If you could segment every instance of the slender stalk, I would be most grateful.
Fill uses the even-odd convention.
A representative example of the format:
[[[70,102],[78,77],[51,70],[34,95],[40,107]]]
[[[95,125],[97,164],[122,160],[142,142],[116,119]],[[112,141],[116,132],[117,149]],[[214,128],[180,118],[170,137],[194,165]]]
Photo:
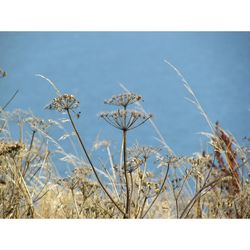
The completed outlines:
[[[109,159],[113,174],[113,178],[116,183],[116,172],[114,166],[113,158],[110,151],[110,147],[108,145],[106,148],[108,155]]]
[[[133,178],[132,172],[130,172],[130,181],[131,185],[130,196],[130,213],[131,211],[131,206],[133,198],[132,196],[133,196],[134,187]]]
[[[149,196],[145,196],[141,209],[140,215],[139,218],[143,218],[143,213],[148,197]]]
[[[5,110],[7,107],[13,100],[19,91],[18,89],[13,95],[3,107],[1,110]],[[1,112],[1,111],[0,110],[0,112]]]
[[[107,195],[111,201],[123,215],[125,215],[124,211],[121,209],[111,196],[107,190],[102,183],[99,177],[91,160],[89,156],[81,138],[75,125],[71,115],[69,109],[66,109],[68,115],[71,122],[73,128],[76,134],[82,148],[88,160],[89,164],[90,164],[96,178],[98,182],[103,190]]]
[[[173,188],[173,193],[175,202],[176,210],[176,216],[178,220],[179,217],[179,206],[178,199],[178,195],[176,195],[175,188],[174,184],[171,185],[173,185],[172,190]]]
[[[34,130],[33,129],[32,134],[31,140],[28,153],[26,161],[26,165],[23,172],[23,174],[24,178],[29,168],[30,163],[31,161],[30,157],[32,146],[33,146],[34,138],[36,131]]]
[[[197,199],[196,215],[196,218],[202,218],[201,202],[201,197],[200,195]],[[200,186],[200,180],[199,176],[196,176],[196,192],[198,192],[200,188],[201,184]]]
[[[71,191],[72,197],[76,211],[77,215],[77,218],[80,218],[80,215],[77,203],[75,197],[74,190],[72,187]]]
[[[157,199],[161,193],[165,184],[169,171],[170,163],[168,163],[167,170],[163,181],[159,191],[158,193],[152,202],[149,206],[148,208],[144,214],[141,218],[144,218],[147,214]]]
[[[194,196],[187,205],[184,209],[181,215],[180,214],[180,218],[186,217],[189,213],[197,200],[197,198],[201,196],[202,191],[203,191],[207,188],[212,188],[219,182],[220,182],[223,177],[221,177],[211,182],[206,185],[203,185],[203,186]],[[224,177],[226,177],[225,175]]]
[[[123,159],[124,171],[126,187],[126,211],[124,217],[125,218],[129,218],[130,216],[130,195],[129,186],[127,168],[127,157],[126,146],[126,136],[127,130],[125,129],[123,129]]]

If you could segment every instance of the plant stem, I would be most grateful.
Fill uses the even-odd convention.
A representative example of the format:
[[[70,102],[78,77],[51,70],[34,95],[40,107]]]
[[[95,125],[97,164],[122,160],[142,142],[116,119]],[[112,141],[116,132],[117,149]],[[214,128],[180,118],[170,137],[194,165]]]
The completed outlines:
[[[79,212],[77,203],[75,198],[74,189],[71,189],[72,198],[73,200],[77,215],[77,218],[80,218],[80,213]]]
[[[196,215],[196,218],[202,218],[201,202],[201,197],[200,195],[197,199]],[[200,186],[200,180],[199,176],[196,176],[196,192],[198,192],[200,188],[201,184]]]
[[[131,184],[130,197],[130,214],[131,212],[131,206],[133,198],[134,185],[133,180],[133,176],[131,171],[130,173],[130,180]]]
[[[155,202],[161,193],[165,184],[168,174],[170,165],[170,163],[168,163],[167,170],[163,181],[159,191],[158,193],[148,208],[144,214],[141,218],[144,218],[149,211],[152,207]]]
[[[90,164],[96,178],[98,182],[111,201],[123,215],[125,215],[124,211],[121,209],[111,196],[107,190],[102,183],[99,177],[91,160],[89,156],[81,138],[75,125],[71,115],[69,109],[66,109],[68,115],[71,122],[73,128],[76,134],[82,148],[88,160],[89,164]]]
[[[5,110],[7,107],[13,100],[19,91],[18,89],[13,95],[3,107],[1,110]],[[1,112],[1,111],[0,110],[0,112]]]
[[[126,186],[126,211],[124,217],[125,218],[130,218],[130,200],[129,185],[127,173],[127,157],[126,146],[127,148],[126,143],[126,139],[127,135],[126,137],[127,130],[125,129],[123,129],[123,159],[124,171]]]
[[[33,129],[32,134],[31,140],[28,153],[26,161],[26,165],[22,174],[23,174],[23,176],[24,178],[29,168],[30,163],[31,161],[30,157],[31,151],[33,144],[36,131],[34,130]]]
[[[216,186],[216,184],[220,182],[223,177],[218,177],[220,178],[213,180],[215,181],[212,181],[206,185],[202,185],[204,186],[197,192],[184,209],[181,215],[180,214],[180,218],[183,218],[185,215],[185,219],[186,218],[197,200],[197,198],[201,196],[202,191],[203,191],[209,187],[212,188]],[[226,177],[225,175],[224,177]]]

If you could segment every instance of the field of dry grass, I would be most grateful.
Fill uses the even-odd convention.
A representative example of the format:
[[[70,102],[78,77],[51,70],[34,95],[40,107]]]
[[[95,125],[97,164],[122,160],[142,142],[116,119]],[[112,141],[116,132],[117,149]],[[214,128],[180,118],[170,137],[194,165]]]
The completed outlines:
[[[170,65],[181,78],[189,94],[191,100],[204,117],[211,130],[202,134],[207,137],[208,151],[196,152],[190,156],[179,156],[174,153],[161,135],[159,128],[154,124],[153,115],[145,112],[140,102],[141,96],[130,92],[123,86],[124,92],[108,99],[103,103],[114,107],[114,111],[100,113],[99,117],[116,129],[120,131],[122,139],[119,152],[113,152],[111,143],[112,139],[94,141],[91,150],[86,145],[76,126],[75,119],[83,119],[79,110],[80,104],[76,97],[70,94],[61,93],[52,81],[40,75],[51,84],[55,91],[55,97],[46,107],[51,114],[52,119],[46,121],[29,112],[17,109],[13,111],[8,111],[8,104],[15,101],[16,92],[7,104],[1,104],[0,115],[0,218],[134,218],[138,219],[147,218],[250,218],[250,193],[249,142],[250,138],[245,135],[245,146],[239,145],[233,135],[227,133],[218,122],[212,123],[197,99],[189,84],[177,69]],[[139,130],[142,125],[149,122],[159,137],[160,146],[156,148],[149,145],[140,145],[137,141],[131,146],[127,146],[127,139],[130,135],[131,130]],[[58,161],[54,161],[53,154],[60,155],[60,161],[65,162],[72,167],[71,174],[61,177],[58,173]],[[81,155],[66,152],[60,143],[65,139],[69,140],[73,147],[77,147],[82,151]],[[49,131],[52,126],[63,134],[60,139],[53,138]],[[100,161],[94,157],[100,149],[105,152],[106,158],[105,162]],[[53,116],[54,112],[61,112],[62,119],[54,120]],[[3,81],[7,74],[1,69],[0,73]],[[18,135],[18,140],[13,138],[13,128]],[[65,125],[72,127],[70,132],[66,132]]]

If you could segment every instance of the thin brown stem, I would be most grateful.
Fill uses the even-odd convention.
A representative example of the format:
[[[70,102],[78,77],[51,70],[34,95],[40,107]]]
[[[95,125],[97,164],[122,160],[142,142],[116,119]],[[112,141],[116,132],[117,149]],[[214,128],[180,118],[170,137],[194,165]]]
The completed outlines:
[[[132,172],[130,172],[130,180],[131,184],[130,195],[130,209],[131,211],[131,206],[132,202],[133,194],[134,187],[133,178]]]
[[[102,183],[99,177],[91,160],[84,145],[79,133],[75,125],[71,115],[69,109],[66,109],[68,115],[71,122],[73,128],[76,134],[82,148],[88,160],[89,164],[90,164],[96,178],[98,182],[103,190],[107,195],[111,201],[124,216],[125,214],[124,212],[114,200]]]
[[[7,107],[13,100],[19,91],[18,89],[13,95],[3,107],[2,110],[5,110]]]
[[[31,161],[30,157],[32,146],[33,146],[34,138],[36,131],[34,130],[33,129],[32,134],[31,140],[28,153],[26,161],[26,165],[24,169],[22,175],[23,173],[23,176],[24,178],[29,168],[30,163]]]
[[[167,170],[163,181],[159,191],[156,196],[152,202],[149,206],[148,208],[142,217],[143,218],[145,217],[154,204],[161,193],[164,187],[169,171],[170,163],[168,163]]]
[[[80,215],[77,203],[75,197],[74,190],[72,187],[71,192],[72,197],[74,204],[77,215],[77,218],[80,218]]]
[[[192,208],[195,203],[196,202],[198,197],[200,197],[201,194],[206,188],[213,187],[219,182],[220,182],[223,177],[221,177],[211,182],[206,185],[203,185],[203,186],[194,196],[187,205],[184,209],[181,215],[180,214],[180,218],[186,217],[191,209],[188,208]]]
[[[127,148],[126,141],[126,136],[127,130],[125,129],[123,129],[123,159],[124,171],[126,187],[126,211],[124,217],[125,218],[129,218],[130,216],[130,196],[129,185],[127,173],[127,153],[126,146]]]
[[[149,196],[145,196],[141,209],[140,215],[139,218],[143,218],[143,213],[148,197]]]

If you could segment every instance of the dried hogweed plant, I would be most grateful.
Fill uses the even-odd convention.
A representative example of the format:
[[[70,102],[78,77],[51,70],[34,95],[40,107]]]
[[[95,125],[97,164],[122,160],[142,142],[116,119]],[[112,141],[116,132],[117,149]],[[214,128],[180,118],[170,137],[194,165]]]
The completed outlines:
[[[126,198],[124,218],[131,218],[133,213],[133,218],[141,218],[145,217],[163,189],[167,176],[165,176],[162,186],[152,184],[152,182],[146,180],[146,163],[151,153],[156,151],[149,147],[139,147],[132,149],[127,153],[127,132],[140,126],[152,117],[152,115],[144,112],[140,112],[136,110],[127,110],[128,106],[141,100],[141,96],[134,93],[126,92],[115,96],[114,96],[109,99],[104,101],[105,104],[114,105],[122,108],[115,111],[107,112],[103,112],[98,115],[109,124],[122,131],[122,140],[123,162],[122,170],[125,181]],[[150,198],[152,202],[144,214],[144,210],[146,203]],[[141,195],[143,192],[144,200],[141,205],[140,203]],[[141,173],[140,166],[144,164],[144,171]],[[152,195],[153,185],[156,191],[155,195]],[[136,152],[137,157],[133,156],[132,152]],[[132,177],[136,171],[137,173],[136,178]],[[137,193],[137,197],[135,197],[135,193]]]
[[[119,211],[123,213],[123,211],[117,203],[110,194],[107,189],[104,185],[99,177],[94,165],[85,146],[72,117],[71,112],[75,112],[75,111],[79,106],[80,102],[72,95],[68,94],[63,94],[53,99],[51,103],[46,107],[51,110],[55,110],[59,112],[66,112],[69,118],[75,133],[83,150],[88,161],[99,184],[111,201],[117,208]]]
[[[208,137],[208,143],[205,151],[197,152],[190,156],[177,157],[165,142],[158,129],[156,129],[162,147],[154,147],[135,143],[129,147],[127,142],[130,131],[136,129],[152,119],[152,115],[145,112],[141,106],[141,96],[128,91],[105,100],[105,104],[118,107],[115,111],[99,113],[99,117],[104,120],[110,125],[120,131],[122,139],[118,162],[111,139],[103,140],[96,139],[91,150],[87,150],[86,146],[76,126],[74,117],[80,118],[79,107],[80,103],[74,95],[68,94],[62,94],[50,80],[44,77],[55,88],[57,96],[45,108],[67,114],[66,118],[45,121],[29,112],[18,109],[10,112],[6,111],[10,102],[14,99],[15,95],[0,109],[0,218],[157,218],[250,218],[250,196],[249,137],[244,138],[245,145],[241,146],[232,135],[224,130],[219,123],[213,124],[209,119],[188,83],[177,69],[175,69],[182,78],[184,85],[190,94],[193,102],[208,122],[211,132],[202,134]],[[83,157],[72,147],[74,153],[65,152],[61,142],[67,139],[73,147],[75,135],[83,152]],[[51,129],[61,129],[64,134],[58,140],[53,138],[50,134]],[[58,173],[62,168],[56,168],[59,160],[70,168],[63,174]],[[107,154],[107,158],[93,158],[93,152],[99,150]],[[74,133],[68,134],[64,125],[67,121],[72,127]],[[139,107],[142,112],[132,108],[133,105]],[[6,76],[4,72],[0,70],[0,76]],[[62,157],[52,161],[58,154]],[[163,153],[166,148],[167,155]]]

